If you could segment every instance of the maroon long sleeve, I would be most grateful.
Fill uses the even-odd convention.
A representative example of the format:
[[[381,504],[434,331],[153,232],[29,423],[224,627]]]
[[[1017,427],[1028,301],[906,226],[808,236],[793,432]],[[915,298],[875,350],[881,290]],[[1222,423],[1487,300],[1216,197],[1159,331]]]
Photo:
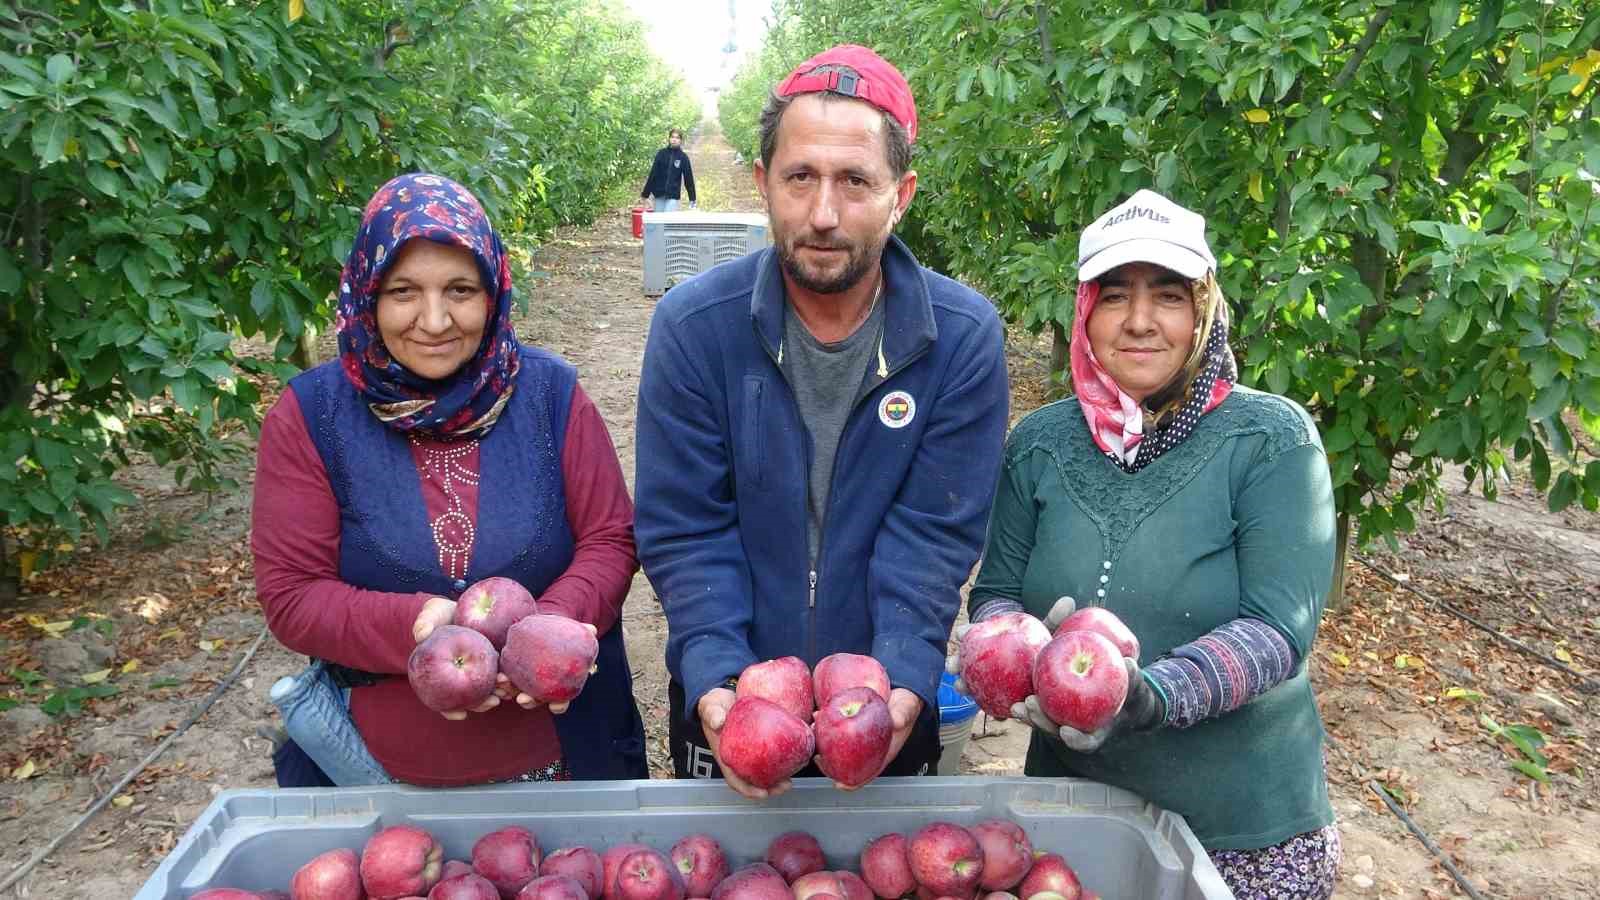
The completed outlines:
[[[264,420],[259,444],[252,541],[258,597],[274,635],[289,649],[377,673],[402,674],[414,644],[410,627],[429,595],[362,590],[339,580],[340,512],[293,391],[285,391]],[[510,704],[454,724],[421,707],[403,679],[393,678],[355,692],[351,711],[375,756],[398,778],[423,784],[463,784],[514,776],[556,758],[561,752],[547,711],[524,711]],[[637,563],[632,532],[632,506],[610,436],[592,401],[575,386],[564,442],[562,469],[568,521],[576,542],[573,561],[539,598],[540,609],[592,623],[603,633],[616,624]],[[448,499],[439,483],[423,478],[423,496],[430,522],[446,511]],[[469,519],[476,520],[477,487],[457,481],[453,486]],[[478,472],[479,454],[474,451],[454,463],[473,476]],[[434,733],[438,740],[418,740],[418,727]],[[422,448],[413,446],[413,460],[422,459]],[[527,736],[524,741],[506,739],[515,733]]]

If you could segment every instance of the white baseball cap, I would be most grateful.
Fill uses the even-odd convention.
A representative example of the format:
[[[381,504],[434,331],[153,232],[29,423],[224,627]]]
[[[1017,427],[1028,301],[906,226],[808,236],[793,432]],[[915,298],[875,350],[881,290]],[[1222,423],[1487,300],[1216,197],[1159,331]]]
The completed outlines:
[[[1147,262],[1172,270],[1189,279],[1197,279],[1216,269],[1216,261],[1206,241],[1204,217],[1175,203],[1163,195],[1147,189],[1140,189],[1124,202],[1098,217],[1079,237],[1078,280],[1088,282],[1119,266],[1132,262]]]

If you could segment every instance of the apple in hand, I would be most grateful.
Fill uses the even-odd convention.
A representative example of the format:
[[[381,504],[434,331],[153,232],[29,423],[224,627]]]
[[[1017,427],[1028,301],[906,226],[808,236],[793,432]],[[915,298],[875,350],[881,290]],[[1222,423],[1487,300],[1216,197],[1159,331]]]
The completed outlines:
[[[719,883],[729,875],[730,867],[724,850],[714,838],[704,833],[689,835],[678,841],[670,850],[669,855],[684,881],[687,896],[691,898],[708,898]]]
[[[1021,900],[1027,900],[1040,894],[1051,894],[1066,900],[1081,900],[1081,885],[1074,871],[1060,854],[1043,853],[1036,856],[1028,873],[1015,892]]]
[[[899,833],[889,833],[876,838],[867,844],[861,853],[860,866],[862,876],[876,896],[887,898],[900,898],[912,892],[918,886],[908,860],[909,843],[904,835]]]
[[[710,900],[792,900],[791,888],[782,875],[769,864],[761,862],[748,865],[735,871],[722,881],[713,892]]]
[[[1059,623],[1054,633],[1057,637],[1069,631],[1092,631],[1100,634],[1112,642],[1123,656],[1137,660],[1139,656],[1140,646],[1137,636],[1111,611],[1102,607],[1086,607],[1076,610]]]
[[[619,863],[617,871],[617,892],[620,900],[685,900],[685,887],[677,869],[669,859],[657,850],[647,848],[632,852]]]
[[[1085,732],[1093,732],[1110,723],[1122,706],[1128,690],[1128,673],[1122,654],[1110,640],[1093,631],[1068,631],[1053,639],[1039,654],[1035,662],[1033,677],[1035,694],[1041,709],[1052,721]]]
[[[490,577],[477,582],[464,591],[457,601],[453,618],[453,624],[474,629],[485,635],[498,651],[504,646],[509,628],[516,622],[537,612],[537,605],[532,595],[517,581],[504,577]]]
[[[499,666],[499,655],[488,639],[478,632],[461,626],[445,625],[436,628],[414,648],[408,660],[407,671],[409,681],[419,700],[430,709],[441,712],[468,709],[478,706],[493,694]]]
[[[820,844],[814,836],[804,831],[790,831],[778,835],[769,843],[764,861],[782,875],[787,883],[792,884],[803,875],[826,869],[826,862]]]
[[[340,848],[322,853],[300,867],[292,877],[290,888],[295,900],[363,900],[360,873],[360,859],[354,851],[347,848]]]
[[[816,713],[813,730],[820,768],[833,780],[847,787],[858,787],[875,778],[883,768],[893,735],[893,724],[887,703],[872,687],[855,687],[835,692]]]
[[[748,696],[736,699],[728,711],[720,734],[718,753],[721,764],[741,779],[759,788],[768,789],[801,770],[811,761],[815,748],[814,737],[810,725],[773,703],[758,697]]]
[[[988,892],[1007,891],[1019,884],[1033,863],[1033,847],[1026,833],[1016,823],[1002,819],[992,819],[981,822],[969,829],[977,840],[984,853],[984,868],[978,884],[982,890]]]
[[[934,822],[917,831],[909,841],[908,858],[912,872],[920,886],[940,896],[969,897],[973,895],[981,877],[984,865],[983,851],[976,837],[964,827],[948,822]]]
[[[539,868],[540,876],[566,876],[575,880],[587,896],[596,900],[602,896],[604,881],[604,868],[600,855],[588,847],[575,846],[559,849],[546,855]]]
[[[809,722],[814,705],[811,674],[804,661],[793,655],[747,666],[738,677],[735,693],[736,699],[755,697],[774,703],[803,722]]]
[[[539,703],[568,703],[580,693],[588,677],[595,669],[595,661],[598,655],[598,641],[592,629],[572,619],[554,615],[536,614],[524,618],[511,626],[500,660],[500,667],[516,687]]]
[[[890,683],[885,668],[874,658],[867,655],[847,653],[835,653],[820,660],[812,672],[815,701],[819,708],[834,694],[841,690],[857,687],[867,687],[873,689],[886,703],[889,699]]]
[[[383,829],[368,840],[361,855],[360,872],[364,889],[372,900],[390,900],[401,897],[425,895],[439,880],[442,868],[442,848],[429,832],[415,826],[401,825]]]
[[[959,656],[962,680],[968,692],[983,711],[997,718],[1010,717],[1012,705],[1023,701],[1033,691],[1032,672],[1036,656],[1051,640],[1051,633],[1039,619],[1025,613],[1017,612],[993,616],[971,627],[962,638]]]

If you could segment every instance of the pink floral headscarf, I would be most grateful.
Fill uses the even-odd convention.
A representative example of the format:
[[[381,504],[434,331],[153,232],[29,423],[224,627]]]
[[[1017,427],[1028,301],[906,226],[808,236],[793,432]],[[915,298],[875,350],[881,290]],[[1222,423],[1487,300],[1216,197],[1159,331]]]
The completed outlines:
[[[1159,408],[1147,411],[1122,389],[1094,355],[1087,335],[1087,323],[1098,299],[1099,281],[1079,283],[1069,353],[1074,393],[1097,446],[1124,471],[1136,472],[1188,437],[1204,414],[1212,410],[1227,397],[1237,379],[1236,365],[1228,344],[1228,309],[1212,273],[1208,273],[1192,283],[1196,309],[1196,325],[1189,356],[1176,378],[1182,381],[1181,389],[1159,390],[1155,396],[1164,399]]]

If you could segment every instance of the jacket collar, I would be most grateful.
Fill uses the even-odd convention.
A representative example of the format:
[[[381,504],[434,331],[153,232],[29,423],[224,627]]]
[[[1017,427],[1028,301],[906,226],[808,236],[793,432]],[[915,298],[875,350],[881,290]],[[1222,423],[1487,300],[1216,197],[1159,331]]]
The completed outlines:
[[[897,369],[906,361],[922,352],[937,339],[937,326],[933,314],[930,291],[923,271],[912,253],[897,236],[891,235],[881,257],[884,279],[884,329],[880,357],[889,370]],[[783,337],[786,311],[786,292],[776,248],[769,247],[761,256],[751,297],[751,316],[758,335],[772,359],[778,358]]]

